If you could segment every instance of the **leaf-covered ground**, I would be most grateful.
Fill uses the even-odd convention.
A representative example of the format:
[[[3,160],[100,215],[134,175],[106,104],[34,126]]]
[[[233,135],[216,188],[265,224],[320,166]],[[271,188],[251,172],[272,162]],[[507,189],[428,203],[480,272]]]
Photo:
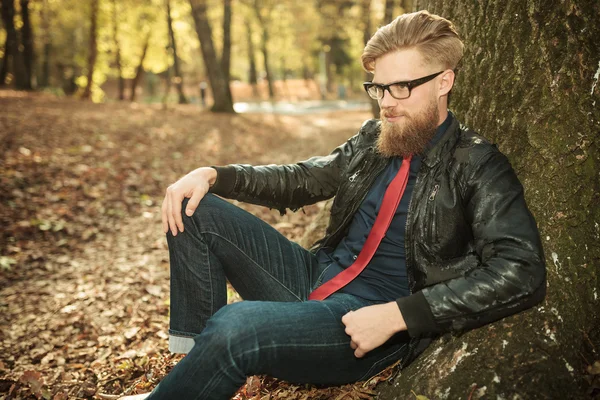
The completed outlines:
[[[353,134],[369,114],[362,112],[341,112],[303,116],[249,115],[213,115],[192,105],[163,107],[125,103],[93,104],[73,99],[60,99],[47,95],[0,91],[0,352],[0,399],[32,398],[61,399],[115,398],[122,393],[132,394],[149,391],[181,357],[168,354],[167,345],[169,286],[168,254],[160,223],[160,206],[166,186],[195,167],[238,162],[255,164],[292,162],[317,154],[324,154]],[[371,398],[374,383],[385,378],[389,371],[369,382],[334,388],[298,387],[266,377],[252,377],[235,397],[239,399],[344,399]],[[315,205],[282,217],[275,210],[241,204],[296,241],[321,206]],[[240,300],[232,290],[230,301]]]

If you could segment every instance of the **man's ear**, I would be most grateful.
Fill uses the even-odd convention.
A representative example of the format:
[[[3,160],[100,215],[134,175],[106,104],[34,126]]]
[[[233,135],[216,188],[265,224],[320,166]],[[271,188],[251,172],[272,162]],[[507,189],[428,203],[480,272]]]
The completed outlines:
[[[439,96],[443,96],[448,94],[452,88],[454,83],[455,75],[454,71],[450,69],[444,71],[441,75],[441,79],[439,89]]]

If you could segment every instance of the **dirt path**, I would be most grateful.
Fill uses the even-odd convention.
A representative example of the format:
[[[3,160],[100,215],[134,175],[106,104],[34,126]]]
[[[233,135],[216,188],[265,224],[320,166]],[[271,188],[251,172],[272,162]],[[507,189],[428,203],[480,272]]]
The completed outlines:
[[[0,398],[91,399],[102,393],[142,392],[153,386],[179,359],[166,351],[168,320],[168,251],[161,231],[159,209],[164,189],[179,176],[198,166],[239,162],[255,164],[292,162],[318,154],[325,154],[355,132],[368,114],[359,112],[330,113],[310,116],[212,115],[191,106],[177,106],[164,111],[161,107],[125,103],[100,105],[42,95],[25,95],[13,92],[0,92],[0,138],[3,150],[0,160],[0,221],[3,227],[0,246]],[[258,207],[242,205],[269,222],[293,240],[297,240],[318,209],[318,204],[280,218],[278,212]],[[268,379],[253,378],[237,398],[260,398],[260,391],[289,391],[286,398],[300,398],[296,388]],[[312,398],[327,398],[344,389],[317,391],[308,388],[303,394]]]

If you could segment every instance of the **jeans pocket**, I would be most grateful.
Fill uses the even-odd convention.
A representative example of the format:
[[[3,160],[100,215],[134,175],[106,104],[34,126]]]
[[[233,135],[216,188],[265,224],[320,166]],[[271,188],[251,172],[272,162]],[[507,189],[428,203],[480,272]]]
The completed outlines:
[[[315,283],[313,284],[311,292],[312,291],[313,291],[321,285],[325,274],[329,268],[330,268],[333,263],[331,263],[327,265],[319,275]]]
[[[360,381],[364,381],[370,378],[380,372],[387,367],[392,364],[399,359],[405,356],[405,354],[408,349],[408,343],[404,343],[402,344],[398,344],[398,348],[387,354],[377,361],[373,363],[369,370],[358,380]]]

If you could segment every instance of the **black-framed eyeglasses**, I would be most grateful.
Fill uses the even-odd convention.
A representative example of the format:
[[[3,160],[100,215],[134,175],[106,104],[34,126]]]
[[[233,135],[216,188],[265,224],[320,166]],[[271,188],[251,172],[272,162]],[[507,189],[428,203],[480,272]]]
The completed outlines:
[[[375,100],[381,100],[384,96],[385,90],[387,90],[393,98],[400,100],[410,97],[412,89],[425,83],[433,79],[445,71],[441,71],[436,73],[420,78],[409,81],[399,81],[384,85],[371,82],[364,82],[363,85],[368,95]]]

